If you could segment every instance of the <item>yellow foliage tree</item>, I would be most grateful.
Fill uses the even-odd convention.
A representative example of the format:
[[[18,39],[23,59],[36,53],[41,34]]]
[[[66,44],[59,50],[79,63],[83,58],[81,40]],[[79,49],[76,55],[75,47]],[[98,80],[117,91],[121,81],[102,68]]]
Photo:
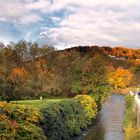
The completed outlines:
[[[125,88],[130,85],[131,80],[133,75],[132,74],[129,70],[125,69],[124,69],[121,67],[117,68],[116,70],[114,69],[111,70],[108,75],[109,77],[109,82],[115,89],[120,88]]]

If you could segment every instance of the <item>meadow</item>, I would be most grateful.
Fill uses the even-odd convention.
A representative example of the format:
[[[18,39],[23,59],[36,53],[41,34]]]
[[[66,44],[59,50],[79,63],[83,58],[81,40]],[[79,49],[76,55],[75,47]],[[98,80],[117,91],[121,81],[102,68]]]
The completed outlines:
[[[64,100],[69,100],[71,99],[57,98],[59,99],[56,98],[54,99],[50,99],[36,100],[22,100],[12,101],[12,103],[20,104],[29,105],[33,107],[40,108],[42,108],[48,106],[48,105],[53,103],[57,103]]]

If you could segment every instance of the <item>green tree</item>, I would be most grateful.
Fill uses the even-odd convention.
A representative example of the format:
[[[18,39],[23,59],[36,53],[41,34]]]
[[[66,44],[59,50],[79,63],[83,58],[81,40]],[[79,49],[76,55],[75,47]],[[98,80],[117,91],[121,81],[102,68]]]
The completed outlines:
[[[92,58],[87,61],[84,65],[84,69],[83,84],[83,90],[86,94],[87,93],[91,91],[95,93],[103,94],[108,92],[109,90],[109,88],[107,76],[107,68],[104,61],[103,62],[102,58],[96,57],[94,58]]]

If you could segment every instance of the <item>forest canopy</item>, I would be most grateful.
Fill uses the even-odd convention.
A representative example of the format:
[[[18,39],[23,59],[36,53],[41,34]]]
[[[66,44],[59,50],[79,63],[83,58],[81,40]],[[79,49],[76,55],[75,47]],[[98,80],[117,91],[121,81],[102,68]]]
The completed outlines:
[[[130,49],[122,47],[110,48],[112,47],[86,46],[80,46],[67,49],[63,50],[57,50],[51,46],[45,45],[41,48],[37,43],[33,43],[24,41],[20,41],[16,43],[11,42],[7,46],[0,42],[0,99],[8,101],[18,99],[35,99],[41,96],[45,97],[52,96],[60,96],[69,97],[74,96],[80,94],[86,94],[95,93],[99,95],[105,95],[109,92],[111,88],[125,88],[130,86],[132,78],[139,74],[140,56],[140,50]],[[121,73],[121,72],[125,72],[126,76],[123,77],[117,75]],[[122,78],[121,82],[115,83],[121,79]]]

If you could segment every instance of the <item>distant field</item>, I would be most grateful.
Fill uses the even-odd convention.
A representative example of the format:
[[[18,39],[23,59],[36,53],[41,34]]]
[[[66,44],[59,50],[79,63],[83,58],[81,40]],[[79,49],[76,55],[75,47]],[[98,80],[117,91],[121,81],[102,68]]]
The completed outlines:
[[[50,103],[61,102],[59,101],[66,100],[70,100],[68,99],[46,99],[42,100],[22,100],[16,101],[12,101],[12,103],[23,104],[30,105],[34,107],[41,108],[48,105]]]

